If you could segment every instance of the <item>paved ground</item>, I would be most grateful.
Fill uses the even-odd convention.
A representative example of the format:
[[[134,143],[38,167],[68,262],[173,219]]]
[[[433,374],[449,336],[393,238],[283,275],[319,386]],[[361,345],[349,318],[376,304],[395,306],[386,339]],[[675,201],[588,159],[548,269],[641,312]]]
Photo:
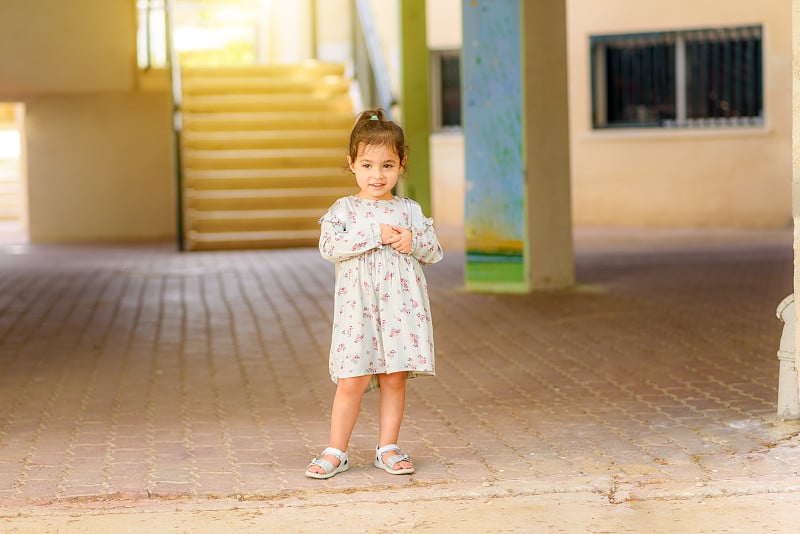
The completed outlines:
[[[576,241],[579,285],[574,291],[519,296],[470,294],[461,290],[463,254],[450,250],[445,261],[428,269],[437,344],[437,377],[410,381],[402,445],[417,463],[417,475],[395,478],[370,465],[377,432],[375,397],[368,396],[350,447],[353,469],[325,482],[303,477],[306,462],[326,445],[328,417],[334,389],[326,370],[332,302],[332,268],[313,250],[175,254],[168,246],[83,247],[7,245],[0,250],[0,530],[31,532],[155,530],[168,525],[176,531],[237,530],[245,526],[314,532],[323,518],[333,530],[375,525],[390,531],[409,530],[613,532],[618,531],[778,531],[800,520],[800,424],[776,419],[777,349],[782,327],[774,309],[792,288],[791,232],[582,232]]]

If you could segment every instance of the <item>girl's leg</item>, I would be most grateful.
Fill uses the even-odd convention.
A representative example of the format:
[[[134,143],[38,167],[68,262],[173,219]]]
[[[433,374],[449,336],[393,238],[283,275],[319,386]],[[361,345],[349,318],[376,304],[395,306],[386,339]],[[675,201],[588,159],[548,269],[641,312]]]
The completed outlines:
[[[379,413],[379,446],[397,444],[404,411],[407,371],[388,374],[377,374],[380,386]],[[403,469],[412,467],[411,462],[403,461],[395,464],[394,469]],[[382,459],[385,463],[392,455],[397,454],[395,450],[384,455]]]
[[[372,376],[368,375],[356,377],[339,379],[333,403],[331,418],[330,446],[346,452],[352,432],[359,414],[362,398]],[[339,464],[339,460],[335,456],[328,455],[321,457],[332,463],[336,468]],[[308,468],[310,472],[324,473],[324,469],[320,466],[314,465]]]

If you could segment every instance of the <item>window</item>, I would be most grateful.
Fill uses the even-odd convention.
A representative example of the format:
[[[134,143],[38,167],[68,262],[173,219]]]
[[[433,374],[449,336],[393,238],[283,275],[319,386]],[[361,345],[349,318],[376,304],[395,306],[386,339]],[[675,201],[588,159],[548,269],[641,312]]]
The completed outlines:
[[[432,130],[438,131],[457,128],[461,128],[461,94],[460,53],[456,50],[447,50],[445,51],[431,51],[431,77],[430,82],[432,100],[431,104]]]
[[[138,27],[137,32],[138,64],[140,69],[161,68],[167,66],[166,37],[166,6],[164,0],[137,0],[137,9]]]
[[[761,125],[763,121],[762,50],[760,27],[735,28],[612,36],[596,36],[592,38],[593,124],[595,128],[620,127],[733,126]]]

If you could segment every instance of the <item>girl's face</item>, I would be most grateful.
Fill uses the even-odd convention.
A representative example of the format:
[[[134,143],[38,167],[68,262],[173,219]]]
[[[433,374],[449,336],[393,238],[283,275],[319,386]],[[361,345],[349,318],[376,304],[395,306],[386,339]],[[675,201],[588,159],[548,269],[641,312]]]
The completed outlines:
[[[397,153],[393,148],[383,145],[364,145],[363,143],[359,145],[355,162],[348,156],[349,169],[354,173],[360,190],[356,197],[373,200],[393,200],[392,190],[397,183],[405,165],[405,160],[400,161]]]

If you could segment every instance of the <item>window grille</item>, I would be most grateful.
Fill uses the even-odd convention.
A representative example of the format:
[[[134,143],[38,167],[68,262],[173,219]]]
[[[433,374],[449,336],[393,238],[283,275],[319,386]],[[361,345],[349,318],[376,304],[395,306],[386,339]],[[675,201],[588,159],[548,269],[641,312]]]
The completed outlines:
[[[612,36],[596,36],[592,38],[593,124],[594,128],[617,127],[731,126],[763,124],[763,91],[761,27],[734,28]]]

